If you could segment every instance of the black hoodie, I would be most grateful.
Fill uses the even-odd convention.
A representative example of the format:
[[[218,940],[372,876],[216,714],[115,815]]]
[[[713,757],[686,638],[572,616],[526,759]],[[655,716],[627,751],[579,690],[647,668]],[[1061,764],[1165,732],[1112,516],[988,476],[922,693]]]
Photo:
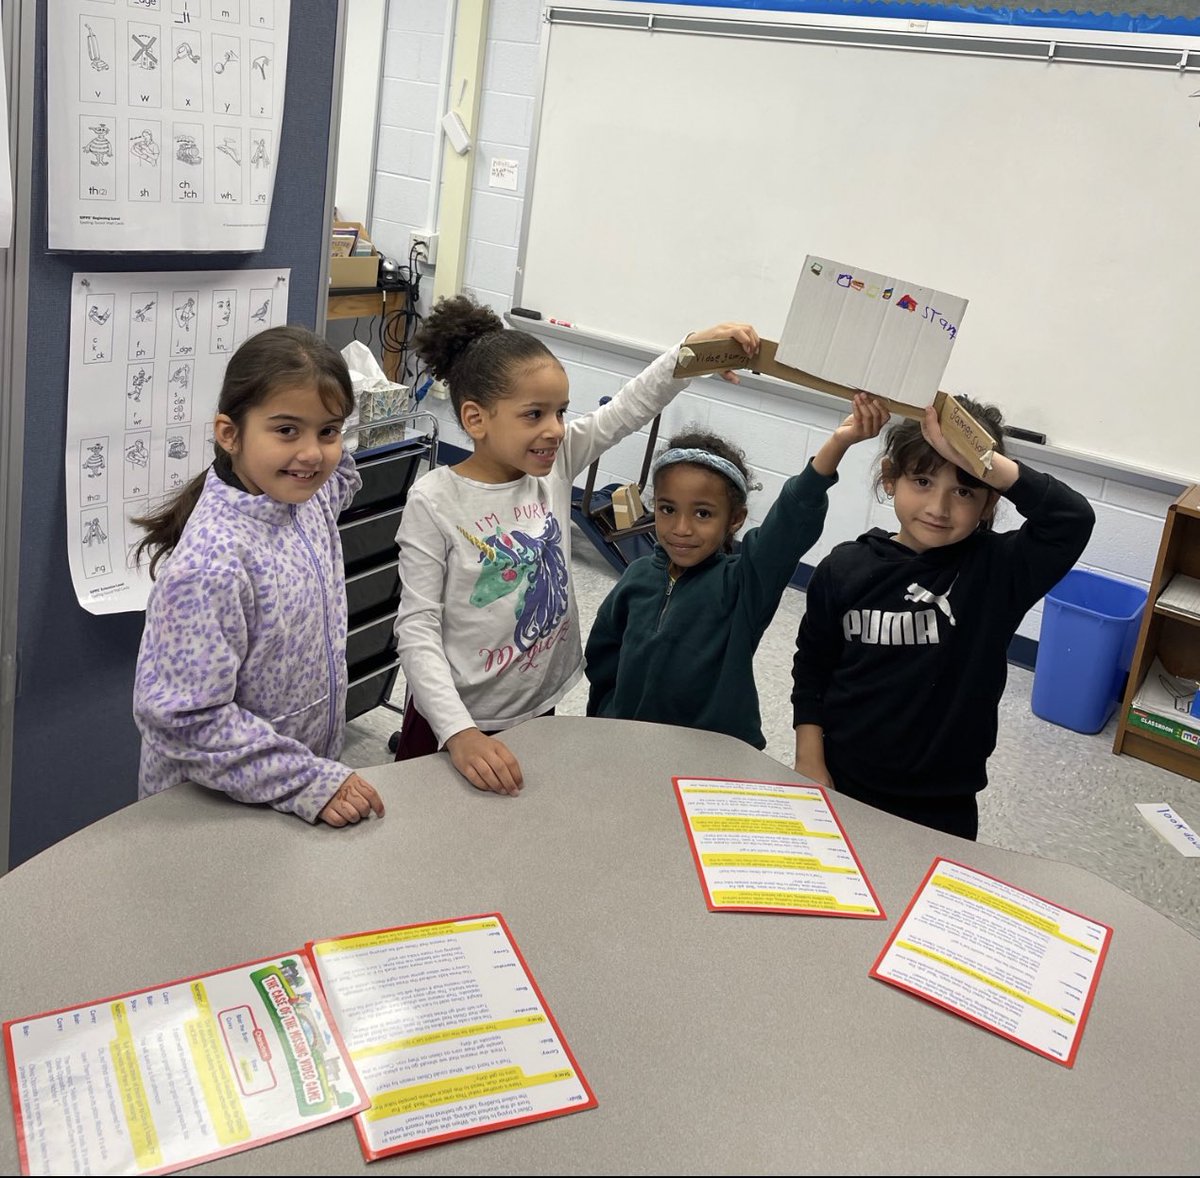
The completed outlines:
[[[822,726],[826,764],[834,784],[914,798],[971,794],[987,786],[986,763],[996,744],[998,704],[1007,678],[1007,646],[1026,612],[1067,573],[1085,549],[1095,518],[1088,500],[1058,480],[1022,465],[1016,483],[1004,494],[1026,519],[1020,530],[1002,533],[979,531],[956,544],[917,554],[878,528],[835,548],[818,566],[809,585],[793,668],[793,723]]]

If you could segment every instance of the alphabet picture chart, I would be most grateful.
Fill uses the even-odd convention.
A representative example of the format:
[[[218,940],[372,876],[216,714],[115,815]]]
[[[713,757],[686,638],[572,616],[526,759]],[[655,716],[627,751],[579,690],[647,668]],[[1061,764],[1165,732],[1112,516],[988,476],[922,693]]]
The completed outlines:
[[[57,0],[48,29],[49,248],[67,250],[140,251],[254,251],[263,249],[270,211],[285,90],[290,0]]]
[[[213,452],[213,419],[227,361],[240,342],[264,329],[287,323],[289,269],[75,274],[73,281],[65,472],[69,567],[79,603],[92,614],[144,610],[151,585],[144,561],[135,565],[132,552],[144,533],[132,520],[156,509],[209,466]]]

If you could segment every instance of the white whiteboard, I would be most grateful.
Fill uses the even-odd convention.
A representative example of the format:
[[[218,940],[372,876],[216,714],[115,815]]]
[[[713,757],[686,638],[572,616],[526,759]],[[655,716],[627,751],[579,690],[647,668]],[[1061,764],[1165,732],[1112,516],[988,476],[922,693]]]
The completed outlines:
[[[1011,424],[1045,432],[1053,445],[1191,481],[1200,476],[1200,418],[1193,416],[1200,380],[1196,303],[1200,281],[1200,105],[1198,72],[695,36],[552,24],[545,31],[545,74],[518,292],[519,304],[621,338],[663,346],[687,330],[732,317],[751,320],[765,337],[779,339],[804,256],[815,253],[961,295],[971,300],[941,387],[999,403]]]

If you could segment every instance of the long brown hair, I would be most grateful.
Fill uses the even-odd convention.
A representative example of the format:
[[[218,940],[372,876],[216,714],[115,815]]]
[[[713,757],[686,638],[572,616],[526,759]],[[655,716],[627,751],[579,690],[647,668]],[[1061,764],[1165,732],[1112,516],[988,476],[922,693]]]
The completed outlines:
[[[280,389],[314,383],[325,406],[333,415],[348,416],[354,407],[353,387],[344,358],[327,341],[305,328],[291,325],[269,328],[245,340],[232,355],[226,368],[216,413],[230,418],[240,433],[247,413]],[[145,553],[150,553],[149,575],[154,579],[159,561],[175,549],[203,490],[208,474],[208,467],[186,485],[158,511],[132,520],[147,532],[134,549],[135,563],[140,563]],[[213,467],[222,475],[232,474],[232,459],[214,438]]]

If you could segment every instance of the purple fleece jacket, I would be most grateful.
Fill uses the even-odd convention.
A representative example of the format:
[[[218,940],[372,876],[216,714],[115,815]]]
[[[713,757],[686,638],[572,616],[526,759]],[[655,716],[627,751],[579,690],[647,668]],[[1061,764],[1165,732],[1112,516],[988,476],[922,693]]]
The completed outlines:
[[[246,802],[265,803],[313,822],[352,770],[335,759],[341,751],[345,723],[347,611],[342,550],[336,519],[362,484],[352,457],[344,453],[336,471],[311,500],[297,507],[235,489],[210,469],[205,486],[177,547],[161,565],[148,602],[134,689],[134,717],[142,737],[139,795],[144,797],[189,780]]]

